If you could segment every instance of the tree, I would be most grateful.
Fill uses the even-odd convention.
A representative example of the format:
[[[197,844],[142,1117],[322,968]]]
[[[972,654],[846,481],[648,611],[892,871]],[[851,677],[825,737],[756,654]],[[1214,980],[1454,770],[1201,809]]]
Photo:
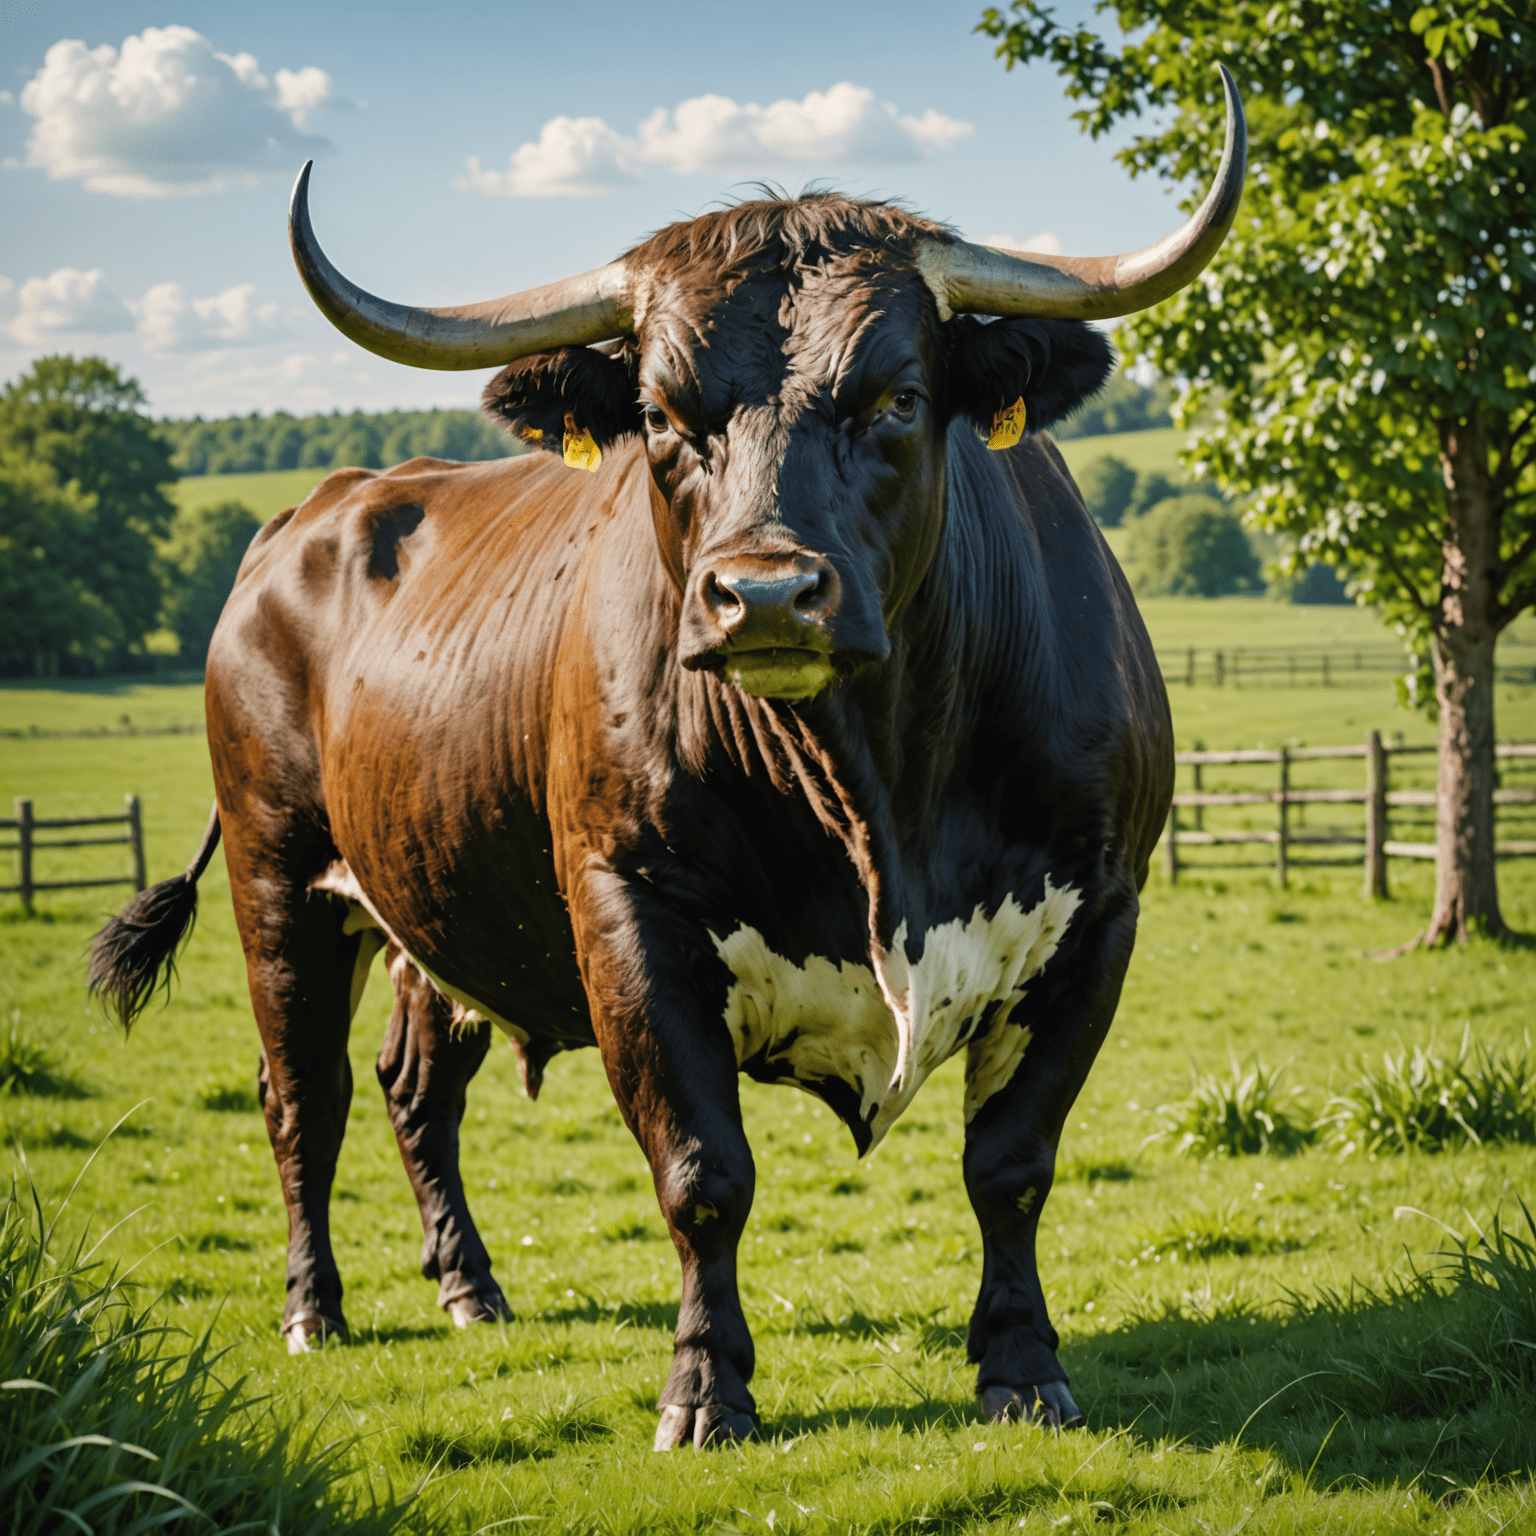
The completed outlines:
[[[1066,420],[1052,428],[1053,436],[1061,441],[1077,437],[1122,433],[1170,426],[1169,391],[1161,381],[1147,387],[1121,371],[1112,377],[1100,394]]]
[[[1113,454],[1103,454],[1086,464],[1076,478],[1086,504],[1097,522],[1104,527],[1119,527],[1128,509],[1137,484],[1137,473],[1132,467]]]
[[[170,445],[142,411],[144,397],[139,385],[102,358],[44,357],[0,393],[0,452],[48,467],[60,486],[73,484],[88,501],[67,568],[117,621],[112,653],[99,657],[99,665],[117,663],[158,625],[161,596],[153,540],[167,531],[175,510],[164,489],[178,478]]]
[[[1125,564],[1126,573],[1135,590],[1146,595],[1214,597],[1262,590],[1260,568],[1238,516],[1219,502],[1203,494],[1187,494],[1164,499],[1132,523]]]
[[[179,513],[161,550],[165,594],[164,619],[179,638],[182,658],[200,666],[205,661],[213,631],[230,592],[244,554],[262,522],[241,502],[231,500],[209,507]]]
[[[49,465],[11,453],[0,455],[0,671],[52,675],[66,656],[90,664],[102,662],[123,642],[119,619],[87,585],[93,502],[74,485],[61,486]]]
[[[1248,494],[1258,523],[1296,538],[1301,561],[1325,560],[1432,658],[1439,734],[1437,891],[1426,942],[1501,932],[1494,847],[1494,651],[1498,634],[1536,598],[1536,218],[1532,86],[1536,73],[1536,0],[1441,0],[1415,8],[1383,0],[1109,0],[1099,7],[1136,39],[1114,48],[1092,28],[1063,29],[1036,0],[1017,0],[1010,12],[986,11],[981,24],[1009,64],[1047,58],[1064,74],[1090,134],[1152,110],[1160,123],[1120,152],[1127,168],[1182,181],[1205,173],[1216,158],[1224,118],[1216,62],[1231,68],[1249,108],[1250,170],[1244,202],[1225,246],[1202,278],[1174,299],[1127,322],[1123,335],[1166,376],[1185,379],[1176,414],[1212,413],[1214,423],[1191,458],[1232,491]]]

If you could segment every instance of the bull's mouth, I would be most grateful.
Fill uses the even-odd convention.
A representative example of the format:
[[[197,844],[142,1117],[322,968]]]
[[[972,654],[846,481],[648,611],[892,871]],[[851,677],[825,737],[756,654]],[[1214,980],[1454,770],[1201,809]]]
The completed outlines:
[[[810,698],[825,688],[835,679],[835,669],[831,657],[823,651],[806,648],[765,648],[729,652],[723,657],[722,670],[724,677],[739,682],[744,691],[757,697],[789,699]]]

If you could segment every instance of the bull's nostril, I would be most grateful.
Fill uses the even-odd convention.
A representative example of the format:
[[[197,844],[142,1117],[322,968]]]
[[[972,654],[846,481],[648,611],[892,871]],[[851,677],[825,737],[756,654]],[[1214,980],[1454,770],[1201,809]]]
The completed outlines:
[[[826,571],[820,571],[812,578],[808,578],[808,583],[804,589],[795,595],[794,606],[797,611],[807,616],[814,616],[816,612],[824,606],[830,587],[830,583]]]
[[[743,608],[741,598],[731,587],[721,582],[715,572],[709,572],[704,581],[703,596],[707,606],[717,611],[722,618],[728,618]]]

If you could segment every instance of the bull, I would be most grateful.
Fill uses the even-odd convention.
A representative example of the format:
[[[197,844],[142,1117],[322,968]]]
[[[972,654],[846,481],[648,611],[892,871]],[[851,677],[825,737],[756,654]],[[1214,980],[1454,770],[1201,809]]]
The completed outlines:
[[[169,967],[195,910],[197,880],[222,835],[261,1044],[260,1096],[290,1218],[284,1334],[295,1352],[347,1330],[326,1213],[352,1088],[346,1040],[370,962],[383,951],[396,1000],[378,1071],[426,1231],[423,1268],[460,1324],[507,1312],[457,1174],[458,1121],[494,1024],[514,1042],[530,1096],[554,1052],[596,1045],[622,1117],[645,1154],[682,1273],[673,1367],[659,1399],[658,1450],[754,1434],[753,1343],[737,1296],[737,1248],[755,1192],[737,1076],[798,1086],[824,1100],[868,1152],[942,1061],[965,1052],[963,1175],[985,1248],[968,1345],[985,1416],[1079,1424],[1036,1268],[1035,1243],[1064,1120],[1109,1029],[1134,943],[1140,893],[1172,793],[1172,727],[1160,671],[1128,588],[1044,429],[1103,386],[1113,354],[1089,321],[1143,309],[1193,280],[1220,246],[1240,200],[1247,130],[1226,70],[1227,137],[1208,198],[1174,235],[1128,256],[1084,260],[979,247],[898,206],[822,192],[744,202],[667,228],[596,272],[483,304],[429,311],[379,300],[338,273],[314,239],[304,167],[289,212],[294,259],[316,304],[347,336],[387,358],[440,370],[504,365],[485,392],[486,409],[538,452],[465,466],[419,458],[383,472],[338,470],[252,543],[209,649],[205,700],[217,806],[192,866],[139,896],[97,936],[89,980],[127,1027]]]

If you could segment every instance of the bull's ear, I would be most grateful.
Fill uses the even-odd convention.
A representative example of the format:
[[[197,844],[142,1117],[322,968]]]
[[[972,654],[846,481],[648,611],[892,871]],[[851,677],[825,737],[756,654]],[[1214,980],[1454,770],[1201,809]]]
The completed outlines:
[[[969,317],[955,317],[944,328],[948,354],[948,402],[952,414],[968,417],[984,435],[991,432],[996,414],[1022,398],[1026,405],[1028,430],[1039,430],[1061,420],[1104,386],[1115,367],[1115,352],[1105,336],[1082,321],[1023,318],[998,319],[988,323]]]
[[[528,356],[510,364],[489,383],[481,396],[484,413],[530,445],[561,453],[568,415],[605,450],[617,438],[641,430],[634,353],[630,348],[565,347]]]

